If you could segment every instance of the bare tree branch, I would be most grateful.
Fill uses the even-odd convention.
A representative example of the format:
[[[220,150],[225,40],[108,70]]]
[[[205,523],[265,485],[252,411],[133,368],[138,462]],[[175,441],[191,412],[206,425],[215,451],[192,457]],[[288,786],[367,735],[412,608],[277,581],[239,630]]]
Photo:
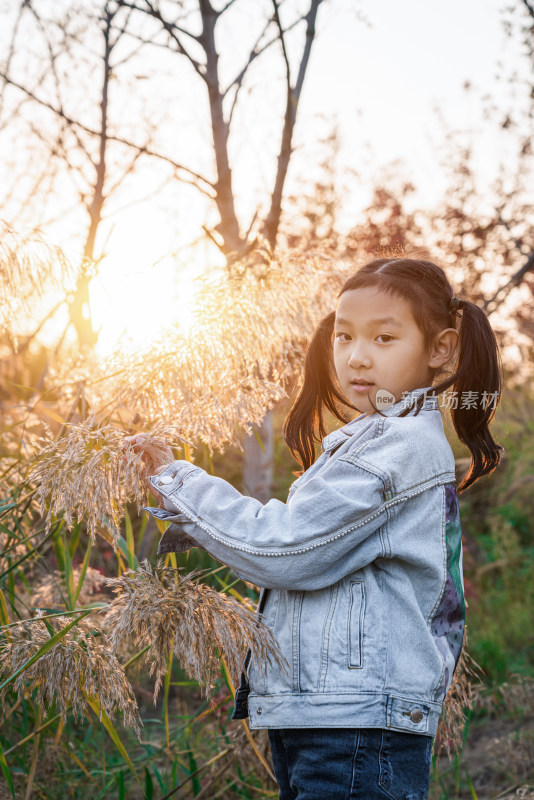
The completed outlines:
[[[257,57],[263,54],[266,50],[279,41],[279,35],[275,36],[259,48],[258,45],[272,23],[272,19],[269,19],[266,25],[261,33],[258,37],[252,49],[249,54],[249,57],[245,65],[235,78],[230,82],[225,90],[222,91],[225,96],[235,85],[240,86],[247,71],[250,66]],[[306,16],[300,16],[283,30],[284,34],[290,31],[306,18]]]
[[[279,14],[279,8],[277,0],[272,0],[274,11],[274,17],[278,28],[279,34],[278,38],[280,42],[286,68],[286,75],[288,94],[290,94],[292,90],[291,85],[291,75],[289,59],[287,53],[285,39],[285,33],[282,26]]]
[[[141,197],[136,198],[112,210],[106,212],[106,220],[121,213],[127,209],[137,205],[158,196],[161,192],[171,181],[175,179],[176,175],[169,175],[163,180],[153,189]],[[108,197],[119,187],[117,185],[108,190]],[[124,172],[121,181],[126,176],[127,172]],[[184,183],[183,179],[181,182]]]
[[[213,232],[208,229],[206,225],[201,225],[202,228],[207,236],[224,255],[225,253],[224,243],[222,244],[214,237]]]
[[[271,39],[262,46],[258,47],[259,43],[271,25],[273,19],[269,19],[267,23],[250,52],[249,57],[245,65],[240,72],[227,87],[223,92],[224,97],[235,85],[236,89],[228,118],[228,124],[231,125],[232,120],[237,101],[246,73],[253,62],[275,43],[279,41],[278,35]],[[298,25],[306,17],[300,16],[284,29],[284,33],[288,32]]]
[[[228,0],[225,4],[222,9],[220,9],[217,13],[219,17],[223,15],[233,4],[236,0]]]
[[[485,301],[482,307],[490,313],[495,312],[502,304],[513,288],[521,283],[524,276],[529,272],[534,270],[534,251],[531,252],[524,265],[502,286],[489,298]]]
[[[132,9],[128,9],[125,16],[123,25],[121,26],[115,31],[116,35],[114,40],[112,41],[110,35],[110,52],[112,52],[117,44],[127,31],[128,25],[132,15]],[[112,24],[114,18],[118,12],[119,8],[118,6],[116,12],[113,14],[111,22]]]
[[[177,170],[185,172],[200,182],[200,184],[193,184],[202,192],[212,199],[214,198],[214,194],[206,190],[204,186],[214,189],[215,185],[205,177],[165,155],[154,151],[145,146],[136,144],[125,139],[108,133],[107,139],[136,150],[142,155],[147,155],[158,159],[170,164]],[[67,115],[63,110],[40,98],[33,92],[10,78],[4,72],[0,71],[0,78],[10,85],[18,89],[40,105],[48,109],[63,119],[71,125],[76,127],[93,136],[99,136],[99,131],[94,129]]]
[[[25,208],[29,205],[31,200],[37,196],[41,188],[48,181],[51,185],[56,174],[53,159],[49,159],[43,171],[32,170],[32,163],[26,165],[27,175],[39,174],[19,204],[19,212],[10,216],[10,222],[13,226],[20,218]],[[7,208],[18,187],[18,181],[14,181],[11,189],[3,199],[3,205]],[[46,188],[41,194],[45,196],[48,194]],[[30,235],[34,234],[37,230],[30,231]]]
[[[67,125],[62,121],[62,126],[54,142],[50,141],[45,135],[41,127],[31,124],[29,125],[29,129],[35,137],[43,143],[49,155],[49,161],[57,159],[65,163],[67,167],[67,173],[74,186],[75,191],[82,201],[86,209],[85,196],[79,185],[75,182],[75,177],[78,171],[73,165],[70,159],[71,149],[66,147],[64,143],[64,135]]]
[[[28,1],[27,6],[35,20],[43,38],[46,44],[49,56],[49,63],[54,81],[57,103],[61,109],[63,106],[61,95],[61,81],[57,71],[56,56],[45,26],[40,16],[32,4]]]
[[[230,129],[224,117],[223,104],[224,98],[220,90],[219,74],[218,70],[219,56],[215,41],[215,26],[219,18],[208,0],[199,0],[199,6],[202,22],[202,32],[199,39],[206,55],[206,73],[204,79],[207,85],[213,144],[217,171],[216,202],[220,218],[217,230],[222,235],[226,252],[240,252],[245,244],[241,236],[236,212],[232,181],[232,172],[229,161],[228,144]]]
[[[502,213],[504,206],[503,204],[498,210],[497,214],[499,223],[511,234],[514,240],[514,243],[519,252],[526,257],[529,257],[529,252],[523,245],[522,241],[513,236],[511,226],[509,222],[503,218]]]
[[[129,162],[112,184],[108,184],[106,190],[106,199],[110,199],[117,190],[128,175],[132,174],[141,155],[140,151],[134,151],[133,155]]]
[[[222,92],[223,96],[226,96],[233,86],[240,86],[249,67],[258,56],[269,46],[275,41],[277,41],[277,37],[270,41],[267,45],[260,49],[259,48],[259,44],[267,31],[271,25],[272,21],[270,18],[257,38],[249,54],[246,64],[238,74],[228,85]]]
[[[204,66],[194,58],[185,47],[178,35],[180,33],[189,37],[199,42],[200,38],[190,32],[163,18],[159,8],[157,8],[148,0],[144,0],[146,8],[140,7],[134,3],[131,3],[126,0],[117,0],[120,6],[127,7],[150,16],[158,20],[169,35],[176,45],[178,52],[185,56],[194,68],[196,73],[204,80],[205,79]]]
[[[9,72],[14,54],[16,41],[20,24],[26,3],[26,0],[22,0],[18,12],[13,28],[12,35],[10,41],[6,60],[4,63],[6,72]],[[4,88],[0,93],[0,119],[2,115],[4,104],[4,93],[6,84],[4,84]]]
[[[264,224],[264,235],[273,250],[275,247],[281,215],[281,205],[284,185],[292,152],[292,139],[297,113],[298,106],[315,34],[315,24],[319,7],[323,0],[310,0],[309,10],[305,18],[307,23],[305,44],[294,89],[291,85],[289,61],[285,41],[285,36],[279,14],[279,4],[277,0],[273,0],[274,12],[279,31],[279,36],[286,66],[287,88],[286,108],[280,149],[274,186],[271,197],[270,209]]]
[[[294,95],[298,104],[302,90],[306,72],[308,65],[315,33],[315,25],[319,6],[323,0],[312,0],[309,13],[306,18],[307,25],[305,45],[294,89]]]

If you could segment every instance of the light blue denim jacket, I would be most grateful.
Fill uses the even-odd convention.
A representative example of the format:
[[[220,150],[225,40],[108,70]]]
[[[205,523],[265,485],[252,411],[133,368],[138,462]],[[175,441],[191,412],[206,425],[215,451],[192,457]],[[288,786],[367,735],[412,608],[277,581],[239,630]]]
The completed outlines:
[[[272,628],[290,669],[269,668],[266,677],[252,660],[249,669],[248,710],[251,728],[318,727],[374,727],[435,736],[440,711],[460,654],[463,640],[465,611],[463,588],[461,530],[455,482],[455,461],[444,432],[437,400],[428,398],[420,412],[397,416],[428,387],[414,390],[380,414],[363,415],[323,439],[323,452],[313,465],[291,485],[286,504],[274,498],[265,504],[242,494],[225,481],[188,462],[177,460],[150,481],[165,498],[165,509],[146,509],[172,523],[161,540],[159,553],[200,545],[244,579],[262,587],[263,620]]]

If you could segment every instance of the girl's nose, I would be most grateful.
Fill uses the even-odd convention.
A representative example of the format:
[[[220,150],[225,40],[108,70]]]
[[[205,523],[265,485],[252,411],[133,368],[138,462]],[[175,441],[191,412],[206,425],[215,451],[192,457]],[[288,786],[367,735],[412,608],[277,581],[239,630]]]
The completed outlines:
[[[348,363],[350,367],[357,368],[361,366],[366,367],[371,367],[371,362],[370,357],[366,354],[361,346],[355,346],[351,349]]]

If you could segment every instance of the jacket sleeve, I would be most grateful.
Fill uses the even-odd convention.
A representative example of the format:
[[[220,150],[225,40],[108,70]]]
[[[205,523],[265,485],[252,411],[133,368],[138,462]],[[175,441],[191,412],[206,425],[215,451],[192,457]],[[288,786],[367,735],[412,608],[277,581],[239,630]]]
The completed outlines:
[[[163,522],[169,522],[170,524],[162,535],[158,546],[157,555],[162,555],[173,552],[181,553],[199,545],[194,539],[195,525],[186,515],[180,513],[176,514],[169,510],[152,507],[144,507],[142,508],[150,513],[157,519]]]
[[[287,503],[272,498],[265,504],[242,494],[227,482],[186,461],[175,461],[162,472],[148,479],[164,499],[166,509],[176,515],[175,522],[186,517],[195,525],[188,525],[187,534],[216,558],[231,567],[241,577],[261,587],[312,590],[330,585],[385,554],[379,530],[396,508],[394,501],[385,501],[382,477],[357,464],[337,458],[325,466],[318,474],[299,484]]]

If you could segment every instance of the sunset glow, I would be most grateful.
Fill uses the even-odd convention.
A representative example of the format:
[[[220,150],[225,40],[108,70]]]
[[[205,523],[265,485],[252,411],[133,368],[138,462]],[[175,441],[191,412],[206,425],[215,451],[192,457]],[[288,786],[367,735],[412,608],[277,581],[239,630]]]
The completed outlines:
[[[173,271],[173,263],[167,263],[147,272],[155,278],[147,281],[147,273],[142,270],[131,270],[128,265],[109,263],[93,281],[91,287],[91,306],[93,322],[98,334],[97,348],[100,354],[107,355],[117,350],[143,350],[162,334],[164,329],[176,324],[186,333],[192,324],[196,289],[194,279],[201,269],[195,264],[175,275]]]

